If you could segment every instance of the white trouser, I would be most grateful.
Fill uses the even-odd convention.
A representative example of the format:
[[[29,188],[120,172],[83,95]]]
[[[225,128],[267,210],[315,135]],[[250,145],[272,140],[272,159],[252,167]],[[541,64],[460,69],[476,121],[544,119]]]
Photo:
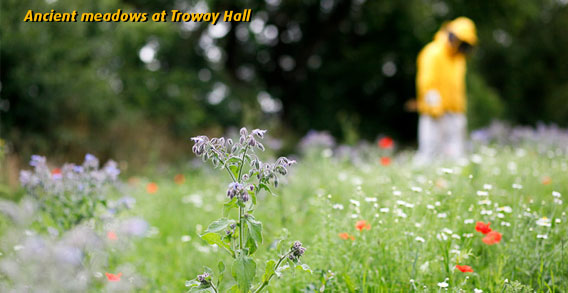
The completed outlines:
[[[447,113],[438,118],[434,118],[431,116],[422,114],[419,118],[418,135],[419,148],[416,159],[420,163],[427,163],[437,158],[444,159],[456,159],[464,156],[465,151],[466,121],[466,116],[462,113]]]

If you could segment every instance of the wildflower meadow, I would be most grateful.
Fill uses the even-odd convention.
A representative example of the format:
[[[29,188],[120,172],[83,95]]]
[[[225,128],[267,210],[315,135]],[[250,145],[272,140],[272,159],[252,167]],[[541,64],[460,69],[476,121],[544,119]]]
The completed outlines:
[[[195,135],[186,148],[196,156],[181,167],[149,171],[124,177],[115,161],[104,163],[88,153],[82,163],[53,166],[45,156],[32,156],[28,169],[20,171],[21,197],[19,201],[3,200],[0,204],[1,217],[0,284],[3,292],[339,292],[562,292],[568,291],[568,222],[566,196],[568,192],[568,147],[562,143],[568,136],[564,130],[544,126],[534,129],[495,131],[508,127],[494,125],[475,133],[471,153],[461,160],[422,165],[413,164],[413,152],[399,149],[395,140],[384,135],[375,142],[352,146],[338,145],[326,132],[312,132],[303,139],[298,152],[287,157],[278,157],[263,144],[271,135],[264,130],[243,128],[235,137],[213,138]]]

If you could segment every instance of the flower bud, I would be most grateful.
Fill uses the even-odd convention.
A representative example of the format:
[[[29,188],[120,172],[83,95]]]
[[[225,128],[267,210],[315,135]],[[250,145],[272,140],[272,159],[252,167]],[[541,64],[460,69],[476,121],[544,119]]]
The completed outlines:
[[[209,274],[205,272],[201,275],[198,275],[197,278],[198,281],[202,283],[206,283],[207,282],[206,278],[209,277]]]

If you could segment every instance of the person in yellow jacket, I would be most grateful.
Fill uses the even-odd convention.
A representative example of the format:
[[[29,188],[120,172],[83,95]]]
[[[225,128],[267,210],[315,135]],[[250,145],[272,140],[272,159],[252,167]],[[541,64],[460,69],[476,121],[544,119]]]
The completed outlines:
[[[421,162],[429,161],[436,157],[453,158],[463,157],[465,150],[466,122],[465,112],[466,108],[466,91],[465,86],[466,56],[477,42],[476,27],[471,19],[464,17],[460,17],[443,25],[436,34],[433,41],[426,45],[418,55],[417,64],[417,75],[416,80],[417,88],[419,120],[418,131],[419,148],[417,158]]]

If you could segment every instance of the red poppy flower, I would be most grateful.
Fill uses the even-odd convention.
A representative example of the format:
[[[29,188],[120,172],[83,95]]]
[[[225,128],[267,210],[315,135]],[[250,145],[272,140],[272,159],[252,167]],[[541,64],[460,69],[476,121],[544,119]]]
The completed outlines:
[[[355,239],[355,237],[348,234],[349,233],[344,232],[343,233],[339,233],[338,235],[341,239],[346,240],[350,239],[353,240]]]
[[[116,274],[112,274],[107,272],[106,274],[105,272],[106,278],[107,276],[108,281],[113,282],[120,281],[120,280],[122,273],[119,273],[115,275]]]
[[[147,184],[146,189],[148,193],[153,194],[157,192],[158,190],[158,185],[156,183],[152,182]]]
[[[112,241],[116,240],[117,239],[117,235],[112,231],[108,231],[110,232],[107,232],[107,238]]]
[[[370,225],[367,221],[363,220],[361,220],[356,223],[355,228],[360,231],[364,230],[362,229],[370,230],[371,226]]]
[[[62,172],[60,168],[55,168],[51,171],[52,177],[53,179],[58,180],[56,179],[61,179],[62,177]]]
[[[488,245],[492,245],[500,242],[502,238],[502,234],[496,231],[490,231],[482,240],[483,242]]]
[[[542,183],[543,185],[547,185],[551,183],[551,178],[547,176],[544,176],[542,179]]]
[[[382,137],[378,142],[378,144],[379,148],[384,149],[389,149],[393,147],[394,143],[393,139],[389,137]]]
[[[176,174],[174,178],[174,182],[179,185],[183,184],[184,182],[185,184],[185,176],[182,174]]]
[[[386,166],[390,165],[391,163],[391,158],[389,157],[381,157],[380,161],[381,163],[381,165]]]
[[[455,267],[459,270],[464,273],[470,272],[474,272],[471,266],[463,265],[456,265]]]
[[[476,224],[475,230],[479,232],[480,232],[485,235],[486,234],[490,233],[493,230],[488,226],[490,226],[490,222],[489,222],[486,224],[482,222],[478,221]]]

